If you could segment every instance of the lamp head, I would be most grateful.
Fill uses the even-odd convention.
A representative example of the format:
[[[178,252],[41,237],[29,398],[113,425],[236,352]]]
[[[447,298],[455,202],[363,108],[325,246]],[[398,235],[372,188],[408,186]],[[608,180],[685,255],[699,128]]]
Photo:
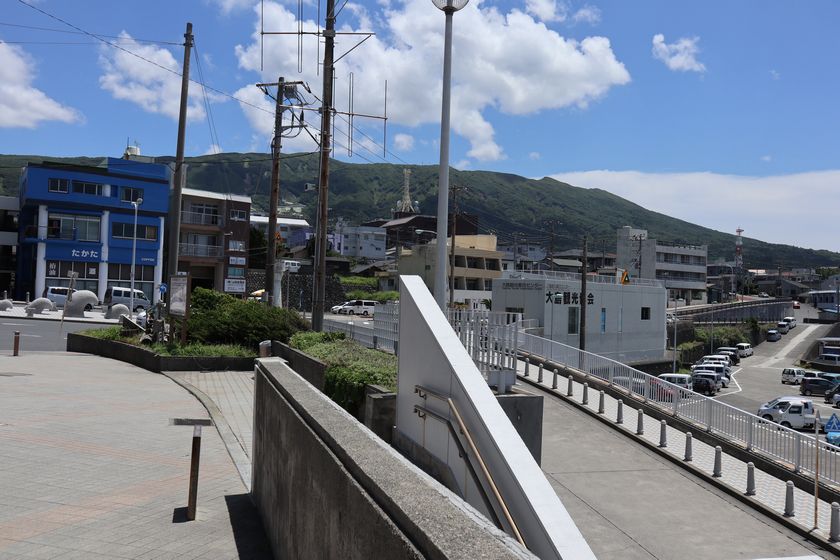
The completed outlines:
[[[467,5],[469,0],[432,0],[433,4],[439,9],[445,12],[454,12],[458,11],[462,9]]]

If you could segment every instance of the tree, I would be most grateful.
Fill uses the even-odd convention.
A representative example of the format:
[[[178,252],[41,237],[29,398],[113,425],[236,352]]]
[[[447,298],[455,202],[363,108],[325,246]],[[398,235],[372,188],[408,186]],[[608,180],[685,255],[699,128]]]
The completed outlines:
[[[250,268],[257,269],[264,269],[266,266],[267,250],[267,242],[265,234],[258,228],[251,227],[249,235],[250,261]]]

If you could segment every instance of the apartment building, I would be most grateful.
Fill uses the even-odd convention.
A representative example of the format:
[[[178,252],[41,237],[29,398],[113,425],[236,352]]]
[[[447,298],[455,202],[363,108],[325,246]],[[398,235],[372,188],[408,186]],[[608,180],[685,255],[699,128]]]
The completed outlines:
[[[360,226],[356,227],[344,226],[338,230],[337,247],[334,248],[343,256],[375,260],[384,259],[386,252],[386,230],[381,227],[376,227]]]
[[[0,196],[0,298],[5,294],[10,297],[14,294],[18,241],[18,226],[19,202],[18,197]]]
[[[189,272],[191,277],[191,289],[202,287],[241,296],[246,294],[246,271],[248,265],[251,197],[184,188],[182,192],[181,222],[179,236],[178,270],[182,272]]]
[[[632,278],[653,279],[662,281],[668,291],[669,299],[683,299],[686,304],[707,303],[706,289],[708,248],[704,245],[672,244],[662,242],[649,238],[647,230],[625,226],[617,231],[616,267],[627,270]]]

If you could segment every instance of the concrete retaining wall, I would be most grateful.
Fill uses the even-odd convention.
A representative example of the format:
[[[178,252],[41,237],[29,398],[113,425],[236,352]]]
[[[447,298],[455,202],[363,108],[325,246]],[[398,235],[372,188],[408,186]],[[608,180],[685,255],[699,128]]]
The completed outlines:
[[[409,559],[495,559],[534,558],[529,552],[493,526],[472,508],[408,462],[279,359],[257,359],[256,371],[252,498],[259,511],[276,558]]]
[[[326,364],[286,344],[276,341],[272,341],[272,355],[281,357],[288,362],[291,368],[319,390],[323,392],[326,367]]]

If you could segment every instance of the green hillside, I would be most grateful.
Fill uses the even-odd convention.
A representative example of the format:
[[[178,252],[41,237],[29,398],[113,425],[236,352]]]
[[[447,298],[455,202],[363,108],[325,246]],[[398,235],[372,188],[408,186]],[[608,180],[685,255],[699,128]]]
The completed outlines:
[[[511,174],[482,171],[451,171],[451,183],[468,188],[460,199],[461,210],[479,216],[480,231],[497,233],[503,241],[510,241],[515,232],[520,239],[541,239],[547,246],[550,232],[544,225],[547,220],[558,220],[554,245],[557,250],[579,246],[584,233],[589,233],[591,251],[615,251],[615,229],[625,225],[647,229],[651,237],[662,241],[709,245],[709,260],[733,259],[735,235],[706,228],[651,211],[600,189],[582,189],[548,178],[534,180]],[[329,201],[331,219],[341,217],[352,224],[375,218],[387,218],[402,193],[403,168],[412,169],[411,186],[413,199],[418,200],[423,214],[436,213],[437,166],[410,166],[387,164],[352,164],[332,160]],[[189,158],[188,187],[250,195],[257,208],[266,209],[270,183],[270,157],[263,153],[228,153]],[[767,243],[744,237],[745,266],[754,268],[838,266],[840,253]],[[314,215],[316,191],[305,192],[306,183],[317,183],[318,161],[315,154],[291,154],[283,157],[281,169],[281,192],[284,199],[305,203],[309,219]],[[0,192],[16,194],[20,169],[27,161],[38,162],[46,159],[39,156],[0,155]],[[104,158],[45,158],[50,160],[95,165]],[[174,157],[161,157],[160,162],[172,162]]]

